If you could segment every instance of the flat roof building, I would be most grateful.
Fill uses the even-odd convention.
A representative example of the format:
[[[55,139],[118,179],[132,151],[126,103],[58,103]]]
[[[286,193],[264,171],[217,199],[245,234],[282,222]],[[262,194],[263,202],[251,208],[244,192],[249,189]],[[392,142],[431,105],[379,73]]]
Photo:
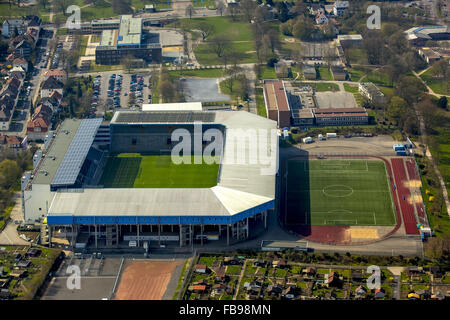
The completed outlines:
[[[328,126],[351,125],[364,125],[368,124],[368,115],[365,108],[337,108],[333,109],[314,109],[314,112],[316,121],[316,125],[321,126]]]
[[[162,58],[162,47],[158,36],[154,36],[148,32],[144,32],[142,28],[142,18],[135,18],[130,15],[121,15],[120,20],[119,29],[107,29],[102,31],[100,43],[95,52],[97,64],[120,64],[125,57],[130,55],[137,59],[141,59],[148,63],[160,63]]]
[[[277,122],[280,128],[290,126],[290,108],[284,85],[282,81],[278,80],[264,80],[263,86],[264,92],[264,99],[268,118]]]
[[[384,95],[379,89],[376,85],[370,82],[366,82],[362,83],[359,83],[358,89],[361,94],[371,103],[375,105],[380,106],[384,104],[385,102],[385,97]]]

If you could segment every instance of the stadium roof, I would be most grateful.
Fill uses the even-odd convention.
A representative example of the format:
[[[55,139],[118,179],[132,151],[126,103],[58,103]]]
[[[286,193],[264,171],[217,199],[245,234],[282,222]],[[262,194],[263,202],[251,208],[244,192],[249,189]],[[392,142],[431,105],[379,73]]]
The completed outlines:
[[[78,192],[57,192],[49,209],[49,216],[59,217],[78,216],[88,217],[93,216],[131,216],[135,217],[162,216],[176,217],[189,216],[216,216],[229,217],[240,214],[254,214],[268,209],[273,208],[275,195],[275,181],[278,168],[278,139],[276,122],[244,111],[218,111],[214,112],[198,112],[198,114],[210,115],[208,124],[215,123],[225,126],[227,134],[223,154],[225,159],[235,154],[236,142],[242,135],[232,136],[233,129],[267,130],[268,134],[275,132],[275,140],[268,136],[266,140],[259,140],[258,143],[244,139],[243,149],[245,153],[245,157],[241,163],[234,161],[224,161],[221,165],[219,172],[219,181],[217,185],[211,188],[137,188],[85,189]],[[162,112],[122,111],[115,113],[110,125],[125,123],[117,120],[125,116],[133,121],[129,123],[159,123],[152,121],[153,115],[161,116]],[[249,156],[252,150],[256,150],[257,157],[261,153],[260,149],[264,151],[275,160],[273,171],[264,172],[268,169],[269,164]],[[176,115],[175,120],[180,120],[181,114],[185,114],[185,123],[191,123],[192,112],[168,112]]]
[[[98,129],[104,119],[99,118],[94,119],[87,119],[82,121],[68,149],[61,164],[60,165],[52,182],[52,186],[71,185],[75,184],[77,178],[80,170],[92,144]]]
[[[185,102],[183,103],[174,103],[152,104],[143,104],[142,107],[142,111],[202,111],[202,103],[200,102]]]
[[[209,189],[205,188],[192,190],[186,189],[172,189],[162,188],[152,189],[150,193],[148,189],[86,189],[82,192],[57,192],[49,209],[49,215],[90,216],[158,216],[162,213],[166,216],[227,216],[239,213],[253,207],[267,203],[274,200],[270,198],[242,192],[226,188],[216,186]]]
[[[62,162],[65,155],[82,121],[78,119],[67,119],[62,124],[55,136],[45,156],[41,161],[33,179],[33,184],[50,184]]]
[[[115,112],[115,113],[110,123],[117,124],[148,124],[152,123],[155,124],[182,123],[205,122],[214,122],[216,114],[213,112],[201,112],[165,111],[166,112],[161,111],[149,112],[146,111],[142,112]]]

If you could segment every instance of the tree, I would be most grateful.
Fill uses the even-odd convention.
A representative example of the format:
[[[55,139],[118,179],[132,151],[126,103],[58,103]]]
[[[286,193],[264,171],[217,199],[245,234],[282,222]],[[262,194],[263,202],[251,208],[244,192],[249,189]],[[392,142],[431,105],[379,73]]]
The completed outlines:
[[[133,13],[133,10],[131,6],[131,0],[112,0],[111,3],[113,10],[114,13],[117,14],[129,14]]]
[[[200,29],[202,36],[203,41],[205,41],[207,37],[215,32],[215,28],[214,25],[210,24],[206,22],[203,22],[199,24],[198,28]]]
[[[248,22],[249,23],[251,23],[252,18],[253,18],[256,7],[256,3],[252,0],[241,0],[239,4],[239,6],[243,15],[244,20]]]
[[[225,13],[226,8],[223,2],[221,1],[219,1],[217,5],[217,12],[221,15],[219,16],[223,16],[224,11]]]
[[[301,19],[297,20],[293,26],[292,30],[293,36],[301,40],[311,40],[313,37],[315,30],[315,28],[312,22],[308,20]]]
[[[446,96],[442,96],[442,98],[441,96],[437,102],[437,105],[438,107],[443,109],[447,109],[448,101]]]
[[[164,102],[172,102],[174,99],[176,95],[176,91],[174,85],[168,80],[163,80],[159,85],[159,92]]]
[[[224,81],[224,83],[225,87],[230,91],[231,94],[233,92],[234,84],[235,81],[238,75],[242,70],[240,67],[230,67],[232,68],[227,68],[224,73],[226,78]]]
[[[16,161],[6,159],[1,162],[0,163],[0,186],[4,188],[5,189],[9,189],[13,187],[17,182],[21,175],[21,171]]]
[[[407,108],[407,104],[405,100],[400,97],[396,96],[393,96],[390,103],[388,106],[387,113],[389,117],[390,118],[396,123],[398,124],[401,120],[402,117],[405,113]]]
[[[49,0],[38,0],[38,4],[42,7],[44,8],[42,9],[46,9],[46,7],[49,3]]]
[[[65,16],[67,15],[66,11],[68,7],[71,3],[70,0],[54,0],[53,2],[53,6],[56,10],[57,11],[61,13]]]
[[[236,6],[232,5],[227,7],[227,12],[229,16],[230,16],[232,21],[236,21],[239,13],[239,8]]]
[[[130,73],[132,68],[133,68],[133,64],[134,58],[132,55],[126,55],[123,59],[122,57],[121,63],[125,70],[127,70],[128,73]]]
[[[190,17],[189,18],[191,19],[192,17],[196,12],[196,11],[192,4],[190,4],[186,7],[185,11],[185,15]]]
[[[210,44],[211,42],[211,50],[216,53],[219,58],[222,57],[226,50],[227,51],[231,46],[230,39],[225,35],[218,35],[211,39]]]

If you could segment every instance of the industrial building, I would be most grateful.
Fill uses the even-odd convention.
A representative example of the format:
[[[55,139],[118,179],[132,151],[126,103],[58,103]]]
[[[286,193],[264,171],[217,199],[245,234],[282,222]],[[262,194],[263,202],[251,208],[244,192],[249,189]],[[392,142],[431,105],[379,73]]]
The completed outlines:
[[[100,43],[96,48],[95,55],[96,64],[107,64],[109,65],[122,63],[123,58],[130,56],[144,61],[147,63],[160,63],[162,60],[162,47],[157,34],[152,34],[142,29],[142,18],[133,18],[132,15],[121,15],[120,20],[119,29],[108,29],[102,31]]]
[[[264,80],[263,82],[264,100],[267,114],[269,119],[277,121],[278,127],[282,128],[290,126],[290,121],[291,113],[289,103],[283,81],[279,80]]]
[[[275,181],[278,168],[278,138],[276,134],[276,122],[244,111],[117,111],[109,124],[99,119],[66,119],[54,134],[50,134],[45,140],[44,149],[34,156],[34,169],[22,178],[23,209],[26,223],[45,222],[49,230],[41,234],[43,242],[48,241],[51,247],[53,236],[66,237],[73,248],[128,248],[130,241],[136,241],[137,246],[144,246],[144,241],[150,246],[163,243],[181,247],[191,245],[195,239],[202,239],[213,232],[224,244],[248,238],[253,226],[266,227],[267,216],[275,207]],[[104,171],[106,159],[110,153],[129,152],[159,152],[163,148],[168,150],[175,145],[171,140],[171,133],[176,127],[191,132],[201,123],[202,135],[209,127],[224,133],[221,154],[224,158],[235,155],[236,142],[246,156],[244,161],[220,163],[217,178],[217,184],[210,188],[107,188],[99,184],[100,176],[110,173]],[[233,131],[245,132],[248,127],[257,132],[275,132],[276,139],[268,137],[256,143],[246,136],[232,134]],[[261,154],[261,147],[275,163],[255,161],[251,151]],[[273,170],[265,170],[273,164]],[[205,149],[208,144],[201,143]]]

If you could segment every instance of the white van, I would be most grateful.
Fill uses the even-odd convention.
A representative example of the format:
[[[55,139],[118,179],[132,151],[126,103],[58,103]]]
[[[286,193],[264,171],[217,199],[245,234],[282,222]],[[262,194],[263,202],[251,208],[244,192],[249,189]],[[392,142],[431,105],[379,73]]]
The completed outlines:
[[[129,247],[137,247],[137,242],[133,240],[131,241],[129,241]]]

